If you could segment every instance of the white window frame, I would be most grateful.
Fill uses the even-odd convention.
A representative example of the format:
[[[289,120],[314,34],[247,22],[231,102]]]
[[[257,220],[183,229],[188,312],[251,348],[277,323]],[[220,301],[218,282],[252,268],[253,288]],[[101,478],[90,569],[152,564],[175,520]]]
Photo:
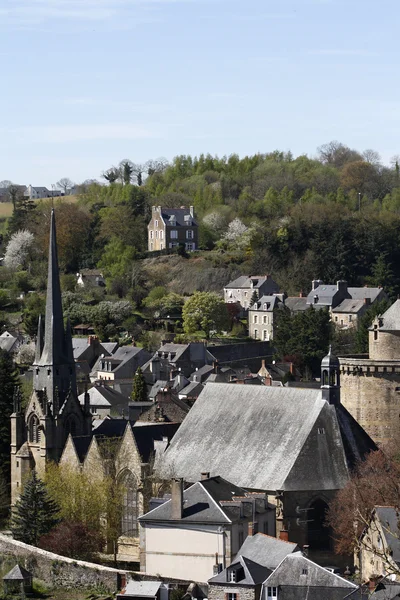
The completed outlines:
[[[263,317],[263,323],[266,324],[267,324],[267,317],[265,314]]]
[[[269,341],[269,339],[268,330],[264,329],[263,332],[263,341]]]
[[[150,239],[153,239],[154,235],[154,234],[153,230],[150,230],[149,234],[150,232]]]
[[[267,587],[267,600],[278,600],[278,588],[274,586],[272,587]]]
[[[235,583],[237,582],[236,571],[232,569],[232,570],[229,571],[229,582],[231,583]]]
[[[155,233],[155,238],[158,239],[159,235],[159,233],[157,229]]]
[[[237,593],[228,593],[227,596],[227,600],[237,600]]]
[[[192,251],[196,248],[195,247],[194,243],[186,243],[186,250],[191,251]]]
[[[186,238],[189,239],[193,239],[194,235],[193,234],[193,230],[187,230],[186,233]]]
[[[176,230],[171,230],[170,233],[170,238],[173,239],[178,239],[178,231]]]

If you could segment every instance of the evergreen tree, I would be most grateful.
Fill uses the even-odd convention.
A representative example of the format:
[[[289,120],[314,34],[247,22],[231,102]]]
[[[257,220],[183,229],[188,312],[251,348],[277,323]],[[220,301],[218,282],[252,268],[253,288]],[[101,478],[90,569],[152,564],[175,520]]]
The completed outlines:
[[[253,307],[254,304],[257,303],[258,299],[258,294],[256,290],[254,290],[250,300],[250,307]]]
[[[7,351],[0,349],[0,413],[1,417],[0,422],[0,469],[7,483],[10,479],[10,475],[9,471],[10,465],[10,448],[11,438],[10,417],[13,411],[13,402],[14,390],[20,384],[15,366],[10,354]]]
[[[147,388],[144,376],[142,371],[140,367],[136,371],[135,376],[133,382],[133,388],[131,396],[132,400],[138,402],[144,402],[148,400],[147,392]]]
[[[42,536],[47,534],[60,522],[56,515],[59,511],[58,505],[53,501],[48,492],[46,486],[38,477],[34,470],[31,476],[25,485],[22,494],[17,502],[12,516],[11,525],[11,530],[15,539],[31,545],[36,546]]]

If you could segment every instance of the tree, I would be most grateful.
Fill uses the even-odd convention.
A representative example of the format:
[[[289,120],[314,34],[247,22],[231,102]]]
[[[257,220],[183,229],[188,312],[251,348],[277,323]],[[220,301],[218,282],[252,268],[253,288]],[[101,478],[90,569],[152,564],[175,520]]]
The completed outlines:
[[[385,506],[400,507],[400,466],[397,448],[393,447],[369,453],[365,461],[360,461],[347,484],[344,488],[337,493],[330,506],[327,518],[327,522],[333,529],[335,541],[335,549],[337,553],[344,554],[352,553],[363,545],[370,543],[366,537],[361,537],[361,533],[369,524],[372,511],[375,506]],[[400,575],[400,569],[397,567],[397,574]],[[383,551],[381,558],[385,558]]]
[[[102,173],[102,177],[111,184],[115,183],[118,179],[120,177],[120,173],[119,169],[115,167],[112,167],[106,171]]]
[[[13,411],[13,400],[14,394],[19,385],[19,381],[16,369],[12,359],[10,353],[4,350],[0,349],[0,413],[1,417],[0,422],[0,469],[7,481],[11,480],[9,471],[10,465],[10,448],[11,438],[10,417]]]
[[[36,546],[42,536],[48,534],[59,521],[58,515],[59,507],[51,497],[44,482],[38,476],[34,470],[25,485],[21,495],[15,506],[11,521],[11,530],[15,539],[31,545]]]
[[[133,163],[129,160],[128,159],[124,159],[124,160],[120,162],[119,167],[121,174],[123,182],[125,185],[129,185],[131,182],[132,175],[133,173],[134,167]]]
[[[186,333],[190,334],[201,330],[205,332],[207,339],[212,331],[220,331],[229,326],[229,316],[223,299],[215,293],[211,292],[196,292],[185,304],[182,311],[184,329]]]
[[[73,184],[72,180],[67,177],[63,177],[55,184],[64,191],[64,195],[67,195],[67,191],[70,191],[74,186],[74,182]]]
[[[51,552],[64,556],[80,560],[93,561],[97,553],[101,552],[104,546],[104,538],[99,530],[95,530],[91,529],[82,523],[76,522],[63,521],[57,525],[47,534],[41,537],[39,541],[39,547]]]
[[[140,367],[137,368],[133,381],[133,387],[131,397],[132,400],[136,402],[146,402],[148,399],[146,382],[142,371]]]
[[[19,230],[11,236],[9,243],[7,245],[4,260],[4,265],[12,270],[16,270],[19,267],[23,267],[26,263],[34,240],[34,236],[30,231],[24,230]]]

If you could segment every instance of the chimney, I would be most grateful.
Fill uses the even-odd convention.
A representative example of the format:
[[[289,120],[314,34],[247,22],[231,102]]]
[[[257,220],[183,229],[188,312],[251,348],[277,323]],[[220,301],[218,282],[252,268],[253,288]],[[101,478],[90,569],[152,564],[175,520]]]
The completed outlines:
[[[191,217],[194,218],[194,206],[190,206],[189,209]]]
[[[279,534],[279,539],[283,541],[287,541],[288,543],[289,539],[288,530],[282,529]]]
[[[183,478],[172,478],[171,493],[171,519],[176,520],[180,520],[183,515]]]
[[[294,366],[293,362],[290,362],[289,365],[289,371],[291,375],[294,375]]]
[[[123,590],[126,588],[126,573],[118,573],[117,578],[117,586],[118,590],[122,591]]]
[[[318,289],[316,288],[323,284],[323,281],[318,279],[317,280],[313,280],[312,283],[312,290]]]
[[[364,304],[366,305],[370,305],[371,303],[371,299],[369,298],[364,298]]]
[[[268,281],[269,280],[271,279],[271,275],[270,274],[266,274],[265,277]]]
[[[201,472],[201,480],[205,480],[210,478],[210,472]]]
[[[338,280],[337,283],[337,290],[343,293],[346,293],[347,291],[347,281],[343,280]]]
[[[215,361],[213,361],[213,372],[214,374],[218,374],[219,372],[219,365],[217,360]]]
[[[252,537],[256,533],[257,525],[257,524],[251,521],[249,521],[248,524],[248,536]]]
[[[309,552],[309,545],[303,545],[302,552],[304,557],[308,558]]]

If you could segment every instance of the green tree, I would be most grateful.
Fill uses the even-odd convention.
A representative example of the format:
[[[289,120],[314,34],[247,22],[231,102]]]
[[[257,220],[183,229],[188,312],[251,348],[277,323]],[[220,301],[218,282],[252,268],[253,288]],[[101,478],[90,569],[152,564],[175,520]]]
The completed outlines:
[[[185,304],[182,311],[184,329],[187,334],[194,333],[198,331],[204,331],[208,339],[212,330],[219,331],[229,327],[229,315],[225,304],[222,298],[215,293],[211,292],[196,292]]]
[[[395,299],[394,284],[394,275],[391,263],[388,262],[388,252],[381,252],[371,267],[371,275],[366,277],[366,284],[376,287],[383,287],[390,298]]]
[[[22,313],[22,317],[24,328],[26,333],[31,336],[35,336],[37,332],[39,315],[44,314],[45,308],[45,301],[43,297],[37,294],[29,294],[25,302],[25,307]]]
[[[36,546],[42,536],[48,534],[52,528],[56,526],[59,521],[58,517],[59,507],[51,497],[44,482],[38,476],[34,470],[31,476],[24,486],[23,492],[17,502],[12,516],[11,525],[11,530],[15,539],[31,545]]]
[[[133,381],[133,387],[131,397],[132,400],[136,402],[144,402],[148,400],[147,389],[146,382],[142,371],[140,367],[137,368]]]
[[[10,465],[10,448],[11,438],[10,417],[13,411],[13,399],[14,393],[19,385],[19,378],[12,359],[10,353],[4,350],[0,349],[0,412],[1,416],[0,423],[0,471],[8,483],[10,480],[10,475],[9,471]]]

